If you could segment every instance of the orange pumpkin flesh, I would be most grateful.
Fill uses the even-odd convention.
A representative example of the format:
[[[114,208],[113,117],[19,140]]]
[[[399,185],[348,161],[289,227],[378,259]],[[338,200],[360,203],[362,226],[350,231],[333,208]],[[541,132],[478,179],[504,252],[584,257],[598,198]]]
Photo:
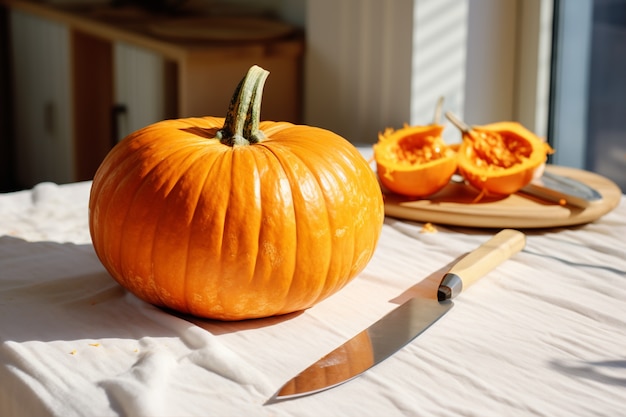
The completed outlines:
[[[444,126],[437,124],[425,126],[407,126],[397,130],[388,129],[383,133],[379,135],[379,141],[373,148],[379,178],[382,184],[391,191],[400,194],[413,197],[424,197],[435,193],[444,187],[449,182],[457,167],[455,151],[443,141],[441,134]]]
[[[545,163],[547,155],[552,152],[551,147],[520,124],[515,122],[500,122],[482,126],[474,126],[463,133],[463,140],[458,153],[458,168],[461,175],[473,186],[483,193],[501,195],[508,195],[514,193],[529,183],[535,175],[536,171]]]
[[[384,219],[382,196],[375,174],[354,146],[336,134],[322,129],[283,122],[258,122],[261,94],[266,71],[254,66],[238,88],[226,118],[206,117],[162,121],[135,132],[116,145],[103,161],[94,178],[90,198],[90,230],[95,250],[103,265],[121,285],[140,298],[156,305],[203,317],[225,320],[238,320],[283,314],[308,308],[343,287],[363,269],[373,255]]]

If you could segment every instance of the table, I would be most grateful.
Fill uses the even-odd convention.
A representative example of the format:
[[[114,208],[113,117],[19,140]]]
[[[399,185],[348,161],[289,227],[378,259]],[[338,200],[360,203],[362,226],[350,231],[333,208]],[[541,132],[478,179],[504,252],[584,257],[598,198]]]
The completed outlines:
[[[435,325],[389,359],[349,383],[315,395],[265,406],[265,402],[281,385],[306,366],[370,324],[416,292],[435,298],[436,283],[447,265],[492,236],[496,230],[438,226],[435,233],[425,233],[424,224],[386,217],[377,251],[365,270],[341,291],[307,311],[281,317],[228,323],[183,317],[142,302],[118,286],[100,264],[89,241],[87,205],[91,182],[61,185],[42,183],[29,190],[0,195],[0,416],[14,416],[341,416],[470,415],[492,416],[621,415],[626,406],[626,202],[624,195],[617,208],[597,221],[583,226],[527,231],[527,247],[459,296],[453,309]]]

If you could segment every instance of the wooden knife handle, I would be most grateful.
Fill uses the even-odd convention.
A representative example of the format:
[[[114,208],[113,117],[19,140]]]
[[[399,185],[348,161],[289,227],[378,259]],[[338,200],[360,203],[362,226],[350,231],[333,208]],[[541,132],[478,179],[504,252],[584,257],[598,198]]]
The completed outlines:
[[[503,229],[493,237],[465,256],[450,269],[443,278],[438,291],[438,299],[441,301],[445,299],[453,298],[465,289],[506,260],[524,248],[526,240],[525,236],[522,232],[511,229]]]

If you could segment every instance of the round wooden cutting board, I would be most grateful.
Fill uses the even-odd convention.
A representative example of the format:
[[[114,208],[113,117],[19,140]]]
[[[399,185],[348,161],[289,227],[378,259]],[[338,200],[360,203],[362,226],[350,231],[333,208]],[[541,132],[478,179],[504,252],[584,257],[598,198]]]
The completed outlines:
[[[576,179],[594,188],[602,195],[602,199],[594,202],[584,209],[571,206],[564,206],[540,200],[520,193],[502,197],[484,197],[477,202],[473,202],[480,192],[465,184],[451,183],[439,192],[427,199],[414,199],[385,192],[385,214],[391,217],[417,221],[459,226],[494,228],[544,228],[577,225],[592,222],[614,209],[619,204],[622,194],[620,188],[610,180],[600,175],[583,170],[551,165],[546,165],[546,171]]]

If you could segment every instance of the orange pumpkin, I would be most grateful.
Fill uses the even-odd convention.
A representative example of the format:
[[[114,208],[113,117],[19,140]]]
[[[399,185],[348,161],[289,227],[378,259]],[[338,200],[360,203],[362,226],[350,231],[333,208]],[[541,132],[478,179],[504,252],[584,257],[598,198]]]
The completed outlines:
[[[461,130],[463,134],[463,141],[458,152],[458,166],[459,172],[469,184],[480,190],[481,194],[508,195],[514,193],[529,183],[546,162],[547,155],[553,152],[552,148],[533,133],[517,122],[501,122],[480,126],[469,127],[449,113],[447,115]]]
[[[103,265],[121,285],[145,301],[197,316],[226,320],[248,319],[288,313],[308,308],[342,288],[366,266],[374,252],[384,219],[382,196],[375,174],[354,146],[336,134],[319,128],[282,122],[259,122],[261,94],[268,71],[253,66],[237,88],[226,118],[209,117],[167,120],[146,127],[130,135],[114,147],[101,164],[94,178],[89,203],[89,222],[94,248]]]
[[[378,175],[383,186],[395,193],[413,197],[425,197],[435,193],[447,185],[457,168],[456,151],[445,143],[442,137],[443,125],[439,124],[439,116],[444,98],[440,98],[437,104],[434,121],[431,125],[419,126],[405,126],[399,130],[388,129],[379,135],[379,142],[373,146]]]

